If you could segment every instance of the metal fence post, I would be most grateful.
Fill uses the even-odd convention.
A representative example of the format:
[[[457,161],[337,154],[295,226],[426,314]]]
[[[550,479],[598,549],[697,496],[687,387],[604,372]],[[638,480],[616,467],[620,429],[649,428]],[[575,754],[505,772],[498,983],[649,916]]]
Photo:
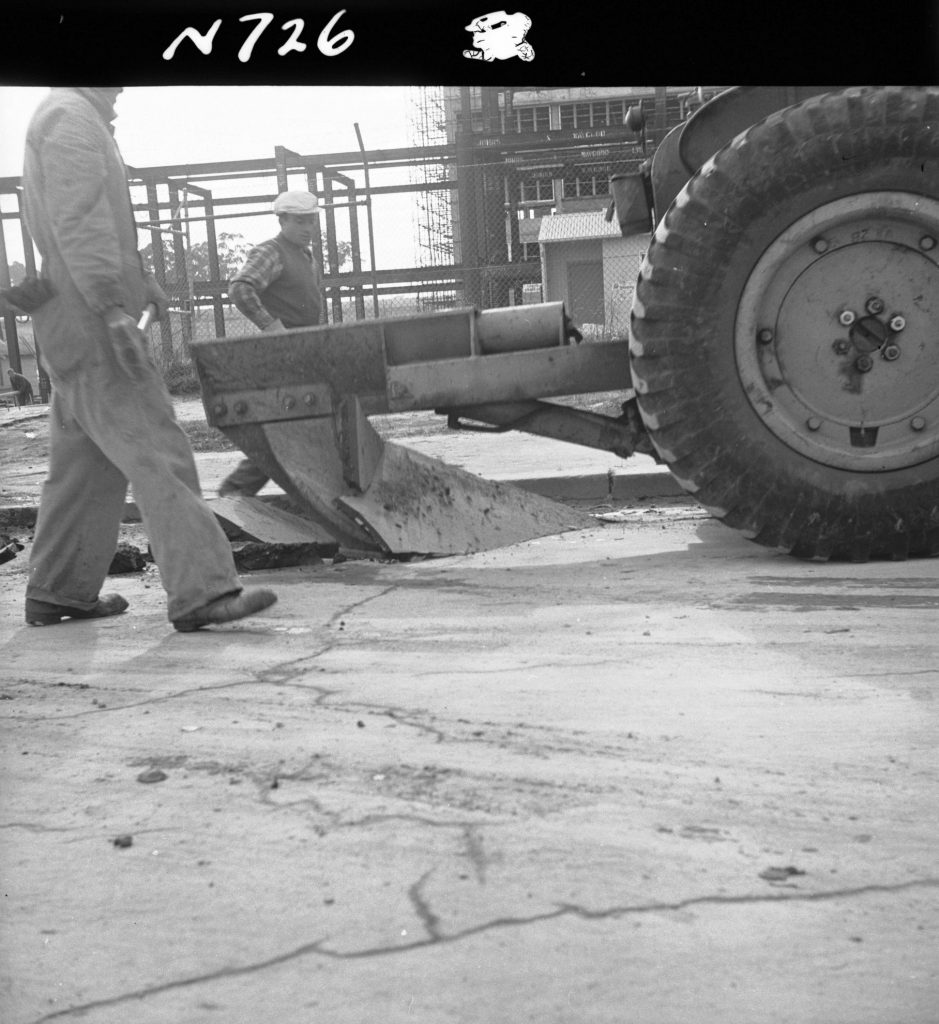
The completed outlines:
[[[374,236],[372,220],[372,206],[368,159],[364,147],[362,137],[357,121],[354,127],[362,157],[365,183],[367,223],[369,242],[369,247],[373,294],[373,308],[376,319],[379,315],[378,292],[376,275],[374,240]]]
[[[168,288],[163,243],[163,235],[156,181],[153,177],[147,175],[144,179],[146,192],[151,242],[151,254],[154,270],[154,275],[162,288]],[[172,359],[173,346],[172,331],[167,315],[160,320],[161,347],[164,364]]]
[[[11,368],[18,373],[22,373],[22,366],[17,328],[16,315],[11,311],[3,315],[8,356]],[[0,213],[0,287],[10,287],[11,283],[4,233],[4,219]]]
[[[22,187],[17,190],[17,199],[24,253],[24,261],[27,275],[35,276],[37,272],[33,243],[27,227],[23,206],[23,191]],[[51,398],[51,383],[42,363],[39,340],[36,334],[34,321],[33,324],[33,343],[36,360],[38,381],[41,401],[45,403],[49,402]]]

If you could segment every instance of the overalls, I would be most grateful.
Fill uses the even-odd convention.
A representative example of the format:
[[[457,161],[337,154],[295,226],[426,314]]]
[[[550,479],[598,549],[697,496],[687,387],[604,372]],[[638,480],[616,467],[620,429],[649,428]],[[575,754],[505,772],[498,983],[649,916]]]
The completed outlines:
[[[167,594],[169,620],[177,620],[221,595],[241,590],[227,537],[201,496],[196,466],[188,440],[176,421],[170,395],[151,360],[144,368],[141,381],[132,381],[118,368],[102,313],[117,304],[137,320],[145,303],[145,282],[124,165],[110,130],[107,104],[95,90],[55,89],[36,111],[28,129],[23,182],[27,225],[43,258],[42,272],[58,293],[32,314],[53,389],[50,419],[50,465],[42,493],[30,561],[27,597],[86,610],[94,607],[115,551],[129,481]]]

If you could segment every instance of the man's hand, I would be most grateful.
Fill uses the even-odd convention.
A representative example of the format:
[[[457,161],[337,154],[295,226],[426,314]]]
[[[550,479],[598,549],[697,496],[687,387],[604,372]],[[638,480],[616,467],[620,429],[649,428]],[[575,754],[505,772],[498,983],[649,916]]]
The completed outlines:
[[[146,292],[144,305],[153,304],[156,309],[153,319],[158,321],[163,319],[167,316],[169,303],[168,297],[162,289],[153,274],[148,274],[145,279]]]
[[[272,333],[287,330],[280,320],[276,318],[263,328],[261,329],[265,333]]]
[[[114,307],[106,313],[104,317],[117,360],[123,371],[135,382],[143,378],[149,358],[146,337],[132,317],[119,307]]]
[[[31,313],[38,309],[56,294],[55,289],[47,279],[32,277],[26,277],[19,285],[0,290],[0,305],[13,307],[17,313]],[[8,312],[4,307],[3,312]]]

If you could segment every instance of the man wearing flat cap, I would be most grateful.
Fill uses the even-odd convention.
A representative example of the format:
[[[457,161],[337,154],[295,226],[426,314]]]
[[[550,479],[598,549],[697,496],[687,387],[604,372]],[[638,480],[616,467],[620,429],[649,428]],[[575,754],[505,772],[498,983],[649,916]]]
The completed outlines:
[[[317,198],[308,191],[287,191],[278,195],[272,206],[281,227],[278,235],[251,249],[244,263],[230,283],[229,295],[237,308],[264,333],[316,325],[321,322],[323,307],[322,280],[318,264],[311,251],[317,207]],[[247,458],[220,485],[219,495],[254,495],[268,482],[268,476]]]

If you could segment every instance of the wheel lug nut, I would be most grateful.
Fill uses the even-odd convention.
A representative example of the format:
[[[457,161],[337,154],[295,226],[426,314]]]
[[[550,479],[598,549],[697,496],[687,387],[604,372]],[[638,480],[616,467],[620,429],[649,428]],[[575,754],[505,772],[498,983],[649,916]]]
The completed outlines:
[[[889,326],[892,331],[897,332],[901,331],[905,328],[906,324],[905,318],[901,315],[894,315],[889,322]]]
[[[772,342],[774,338],[774,332],[768,328],[763,328],[757,332],[757,339],[760,344],[768,344]]]
[[[884,311],[884,301],[876,297],[873,297],[867,300],[866,306],[867,312],[873,315],[876,315]]]
[[[899,358],[901,353],[900,347],[894,344],[889,344],[883,348],[883,358],[888,361],[893,361]]]
[[[814,432],[819,430],[821,426],[821,421],[815,417],[811,417],[807,420],[806,424],[809,430]]]
[[[849,342],[843,339],[838,339],[833,342],[832,348],[836,354],[843,355],[849,351],[850,346]]]
[[[241,416],[246,414],[248,407],[246,401],[240,400],[235,402],[234,407],[234,411],[237,415]]]
[[[849,326],[853,324],[856,318],[854,312],[846,309],[839,314],[839,323],[844,326]]]
[[[829,246],[829,242],[824,237],[816,237],[812,242],[812,247],[815,252],[821,254],[828,250]]]
[[[919,244],[924,251],[930,251],[936,246],[936,240],[933,236],[925,235],[921,237]]]
[[[913,418],[910,422],[911,428],[915,431],[922,431],[925,427],[926,424],[924,418],[918,416]]]
[[[873,361],[869,355],[862,355],[855,361],[855,366],[858,371],[862,373],[869,372],[873,367]]]

